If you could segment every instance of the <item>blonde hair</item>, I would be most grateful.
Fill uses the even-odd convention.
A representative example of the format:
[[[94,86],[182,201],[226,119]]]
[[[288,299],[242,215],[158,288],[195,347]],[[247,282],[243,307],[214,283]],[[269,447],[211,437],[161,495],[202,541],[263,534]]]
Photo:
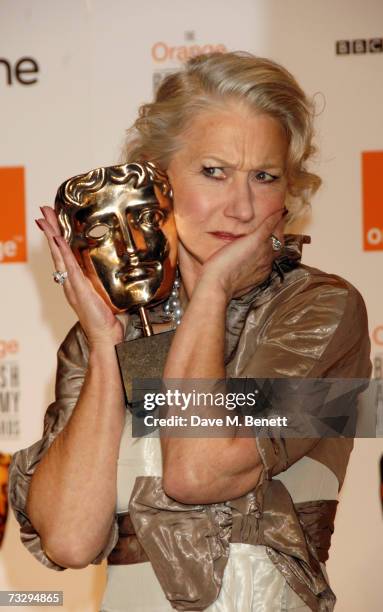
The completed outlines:
[[[289,144],[286,171],[289,189],[289,202],[290,220],[302,211],[321,184],[321,178],[307,169],[307,163],[316,150],[313,144],[313,105],[302,90],[295,79],[285,68],[273,61],[243,52],[228,52],[196,56],[188,61],[182,69],[165,77],[157,91],[154,102],[140,106],[138,118],[130,129],[124,151],[124,159],[138,161],[145,159],[152,160],[165,171],[172,156],[182,145],[181,135],[191,121],[199,112],[230,101],[244,103],[256,113],[265,113],[279,120],[286,132]]]

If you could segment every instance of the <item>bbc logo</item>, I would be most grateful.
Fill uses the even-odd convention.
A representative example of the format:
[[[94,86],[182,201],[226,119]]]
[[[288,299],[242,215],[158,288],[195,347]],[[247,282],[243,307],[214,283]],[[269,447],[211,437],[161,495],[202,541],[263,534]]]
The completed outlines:
[[[339,55],[360,54],[373,53],[379,53],[383,52],[383,38],[373,38],[371,39],[364,39],[344,40],[336,41],[336,54]]]

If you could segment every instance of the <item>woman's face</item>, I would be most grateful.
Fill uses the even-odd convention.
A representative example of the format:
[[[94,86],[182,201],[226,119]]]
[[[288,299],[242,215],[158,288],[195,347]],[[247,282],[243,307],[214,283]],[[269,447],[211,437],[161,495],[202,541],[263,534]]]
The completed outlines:
[[[288,144],[285,132],[279,121],[266,114],[255,114],[242,106],[229,104],[224,108],[217,108],[199,113],[181,136],[182,146],[172,157],[167,170],[174,194],[174,210],[179,243],[181,264],[188,259],[189,263],[202,264],[217,251],[240,236],[252,232],[270,215],[283,208],[287,190],[286,163]]]

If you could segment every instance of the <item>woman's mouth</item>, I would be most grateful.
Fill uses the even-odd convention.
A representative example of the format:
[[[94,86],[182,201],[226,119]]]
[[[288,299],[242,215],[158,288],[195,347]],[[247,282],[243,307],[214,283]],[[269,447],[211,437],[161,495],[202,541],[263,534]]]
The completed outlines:
[[[235,234],[227,232],[222,232],[219,231],[215,232],[208,232],[209,234],[218,238],[225,241],[230,242],[235,240],[245,235],[246,234]]]

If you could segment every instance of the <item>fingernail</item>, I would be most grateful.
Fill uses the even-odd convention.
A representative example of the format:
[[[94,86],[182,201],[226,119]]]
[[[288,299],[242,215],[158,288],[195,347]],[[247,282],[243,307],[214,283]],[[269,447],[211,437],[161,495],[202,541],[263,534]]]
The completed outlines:
[[[39,220],[35,219],[35,222],[38,227],[41,231],[44,231],[42,226]]]
[[[44,206],[40,206],[40,210],[44,217],[46,216],[45,213]]]

